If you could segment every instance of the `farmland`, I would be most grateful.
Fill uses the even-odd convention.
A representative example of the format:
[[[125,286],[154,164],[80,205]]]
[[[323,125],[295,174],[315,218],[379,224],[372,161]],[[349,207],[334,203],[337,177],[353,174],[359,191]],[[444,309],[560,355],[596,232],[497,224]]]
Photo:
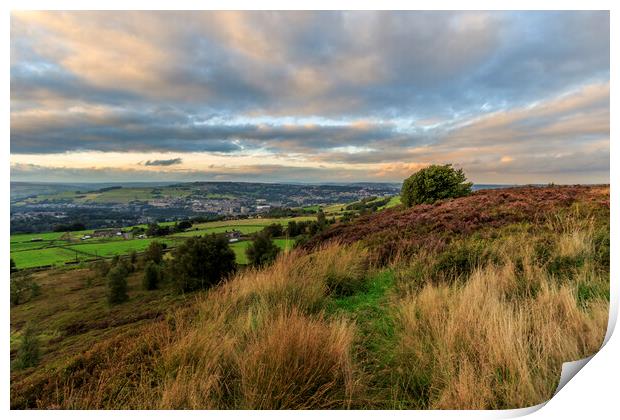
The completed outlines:
[[[189,231],[175,233],[164,237],[139,239],[124,239],[119,237],[79,239],[85,235],[92,235],[93,230],[87,230],[72,232],[54,232],[35,234],[23,234],[11,235],[11,257],[19,270],[46,266],[62,266],[91,260],[102,257],[109,258],[118,255],[125,255],[134,252],[143,252],[154,239],[165,244],[172,249],[188,237],[229,232],[235,230],[245,236],[262,230],[265,226],[276,223],[286,226],[289,221],[302,221],[315,220],[315,217],[304,217],[274,219],[274,218],[230,220],[195,224]],[[237,256],[237,263],[246,264],[245,249],[249,243],[246,239],[231,245]],[[276,244],[284,249],[286,239],[275,239]],[[294,241],[290,239],[288,248],[292,247]],[[161,225],[173,225],[170,221]]]

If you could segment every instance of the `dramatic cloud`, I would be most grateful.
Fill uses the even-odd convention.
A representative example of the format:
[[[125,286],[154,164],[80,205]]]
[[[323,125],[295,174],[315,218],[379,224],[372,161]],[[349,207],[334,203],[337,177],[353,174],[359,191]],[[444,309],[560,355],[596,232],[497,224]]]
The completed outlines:
[[[180,158],[172,158],[174,159],[154,160],[148,160],[143,164],[146,166],[168,166],[177,165],[182,163],[182,159]]]
[[[35,154],[49,157],[44,166],[56,171],[80,168],[85,152],[93,159],[91,172],[103,177],[136,169],[135,176],[166,177],[213,175],[202,166],[234,161],[234,165],[222,167],[217,176],[237,179],[248,167],[267,170],[266,159],[279,170],[270,172],[285,182],[296,170],[313,180],[341,180],[346,173],[397,180],[416,168],[435,162],[451,162],[461,165],[480,182],[492,182],[509,177],[514,182],[531,182],[535,173],[539,182],[607,181],[609,176],[609,12],[108,12],[100,12],[14,12],[11,21],[11,148],[14,179],[28,175],[16,166],[31,163]],[[132,169],[130,162],[102,167],[105,156],[119,152],[139,154],[142,164]],[[198,154],[204,158],[204,164],[191,157]]]

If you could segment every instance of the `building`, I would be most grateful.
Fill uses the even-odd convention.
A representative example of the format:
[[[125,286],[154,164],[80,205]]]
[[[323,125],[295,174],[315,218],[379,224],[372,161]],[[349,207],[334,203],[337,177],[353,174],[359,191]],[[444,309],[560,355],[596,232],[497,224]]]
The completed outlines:
[[[121,231],[117,229],[102,229],[98,230],[94,230],[93,234],[91,235],[94,237],[104,237],[106,238],[123,235]]]

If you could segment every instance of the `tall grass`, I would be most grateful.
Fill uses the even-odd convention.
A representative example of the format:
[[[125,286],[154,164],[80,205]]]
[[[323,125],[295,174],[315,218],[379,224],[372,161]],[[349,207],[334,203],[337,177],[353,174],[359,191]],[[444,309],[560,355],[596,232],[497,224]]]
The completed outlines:
[[[557,385],[562,363],[591,355],[599,349],[606,331],[608,312],[608,279],[595,269],[591,223],[555,219],[554,232],[545,232],[550,262],[541,264],[537,258],[532,233],[512,234],[509,241],[503,238],[493,246],[499,262],[478,266],[461,281],[435,283],[426,281],[422,286],[410,287],[397,305],[399,336],[398,349],[393,370],[399,372],[393,385],[394,405],[421,408],[481,409],[492,408],[516,408],[538,404],[550,398]],[[570,270],[571,276],[561,279],[548,266],[559,257]],[[582,296],[583,287],[600,291]],[[580,261],[562,258],[580,256]]]
[[[311,256],[295,254],[282,255],[271,267],[261,270],[252,269],[244,272],[210,294],[198,304],[198,313],[195,322],[181,340],[165,352],[164,358],[169,376],[164,385],[161,406],[165,408],[287,408],[291,409],[345,407],[349,405],[355,388],[351,358],[351,345],[354,334],[353,325],[341,319],[325,319],[321,309],[330,291],[326,283],[334,278],[357,278],[363,274],[364,252],[355,248],[342,248],[334,244]]]

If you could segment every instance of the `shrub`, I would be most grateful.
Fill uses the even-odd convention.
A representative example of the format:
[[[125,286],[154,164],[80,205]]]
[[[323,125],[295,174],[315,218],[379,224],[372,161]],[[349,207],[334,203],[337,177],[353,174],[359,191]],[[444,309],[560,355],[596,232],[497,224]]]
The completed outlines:
[[[13,305],[18,305],[27,301],[39,295],[40,293],[40,288],[39,284],[35,282],[29,274],[23,273],[12,276],[10,280],[10,300]]]
[[[187,230],[193,226],[192,222],[188,220],[184,220],[178,223],[180,224],[177,225],[177,229],[181,231]]]
[[[235,271],[236,265],[234,252],[230,247],[226,238],[220,235],[213,234],[208,236],[190,238],[181,245],[175,249],[171,264],[172,282],[179,293],[208,288],[218,283],[224,278]]]
[[[163,256],[164,245],[157,241],[152,241],[149,245],[144,254],[144,259],[145,263],[151,261],[157,264],[161,263]]]
[[[609,270],[610,264],[610,233],[609,228],[607,225],[604,229],[598,230],[595,234],[593,238],[594,252],[594,260],[605,269]]]
[[[38,338],[32,325],[27,325],[21,337],[20,345],[16,355],[15,367],[22,369],[35,366],[38,364],[40,356],[40,344]]]
[[[110,270],[111,266],[108,262],[104,260],[98,260],[93,264],[93,268],[96,272],[96,273],[102,277],[108,276],[107,275]]]
[[[273,242],[270,235],[265,232],[261,232],[255,236],[253,241],[246,249],[246,254],[250,263],[255,266],[260,267],[270,264],[275,260],[280,250]]]
[[[325,214],[322,209],[319,209],[319,211],[317,215],[317,220],[318,230],[322,230],[326,227],[327,223]]]
[[[143,288],[146,290],[153,290],[157,289],[161,279],[162,275],[161,269],[159,265],[151,261],[149,261],[146,265],[144,270],[144,274],[142,282]]]
[[[475,268],[483,266],[488,262],[497,262],[497,258],[482,242],[476,241],[474,242],[458,242],[453,244],[445,251],[437,256],[436,261],[433,267],[434,277],[445,279],[466,276],[473,272]]]
[[[577,269],[578,269],[584,265],[585,260],[583,255],[578,255],[574,256],[556,256],[550,260],[547,266],[547,270],[549,274],[559,279],[565,279],[573,276]]]
[[[127,289],[127,277],[128,273],[125,267],[119,264],[111,269],[107,275],[108,287],[108,302],[111,304],[118,304],[128,300]]]
[[[472,183],[466,182],[466,178],[461,168],[457,170],[449,164],[447,165],[432,165],[415,173],[404,181],[401,191],[401,200],[405,206],[410,207],[416,204],[431,204],[440,199],[459,197],[467,195],[471,192]]]
[[[273,224],[266,226],[263,230],[266,234],[272,237],[279,237],[284,235],[284,229],[282,225],[278,223],[273,223]]]

